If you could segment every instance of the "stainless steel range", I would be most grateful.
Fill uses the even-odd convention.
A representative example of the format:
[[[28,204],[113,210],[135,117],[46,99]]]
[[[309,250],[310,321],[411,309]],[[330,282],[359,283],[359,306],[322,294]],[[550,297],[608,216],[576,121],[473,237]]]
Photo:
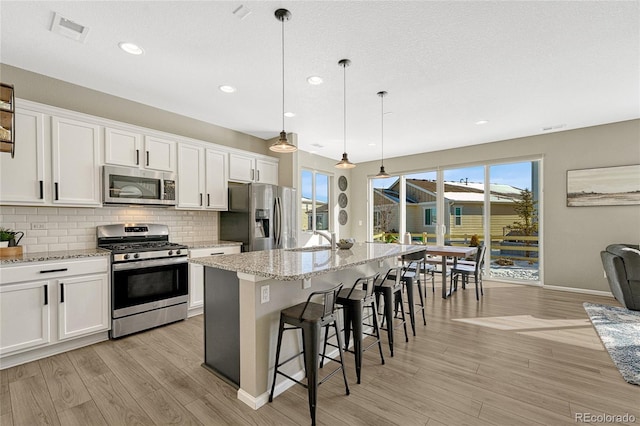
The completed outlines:
[[[110,334],[111,338],[115,338],[187,318],[188,278],[188,246],[168,242],[169,229],[167,225],[151,224],[116,224],[97,227],[97,242],[99,248],[110,250],[112,254],[111,298],[112,302],[112,326]]]

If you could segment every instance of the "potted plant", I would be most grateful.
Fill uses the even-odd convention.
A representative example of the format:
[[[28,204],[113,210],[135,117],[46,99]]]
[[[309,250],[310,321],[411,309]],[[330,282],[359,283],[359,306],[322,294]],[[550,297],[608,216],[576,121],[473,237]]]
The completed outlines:
[[[0,227],[0,247],[7,247],[9,246],[9,242],[15,238],[15,232],[7,228],[4,228]]]

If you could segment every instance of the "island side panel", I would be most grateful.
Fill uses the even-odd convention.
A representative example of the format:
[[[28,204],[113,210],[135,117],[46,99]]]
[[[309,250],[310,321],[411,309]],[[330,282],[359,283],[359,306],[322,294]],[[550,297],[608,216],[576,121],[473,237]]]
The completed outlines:
[[[219,375],[236,386],[240,387],[240,356],[239,285],[237,274],[233,272],[205,266],[204,310],[205,342],[205,365]]]

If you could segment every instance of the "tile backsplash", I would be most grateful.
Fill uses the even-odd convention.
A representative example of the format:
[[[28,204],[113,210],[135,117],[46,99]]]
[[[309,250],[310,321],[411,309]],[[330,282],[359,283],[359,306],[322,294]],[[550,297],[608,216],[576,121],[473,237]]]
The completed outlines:
[[[185,244],[214,241],[218,239],[219,213],[210,211],[186,211],[169,208],[137,208],[129,207],[77,208],[33,207],[4,206],[0,208],[0,226],[17,231],[21,231],[25,234],[20,243],[26,253],[93,248],[96,248],[96,226],[120,223],[153,223],[169,225],[170,234],[168,239],[172,242]],[[44,224],[44,229],[32,229],[32,223]]]

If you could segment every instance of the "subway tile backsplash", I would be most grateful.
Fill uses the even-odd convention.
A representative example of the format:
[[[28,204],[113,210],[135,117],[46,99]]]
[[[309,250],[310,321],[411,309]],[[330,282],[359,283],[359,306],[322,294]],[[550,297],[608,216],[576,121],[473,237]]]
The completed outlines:
[[[127,207],[76,208],[33,207],[4,206],[0,208],[0,226],[25,233],[20,243],[26,253],[93,248],[96,248],[96,226],[120,223],[155,223],[168,225],[170,231],[169,240],[176,243],[189,244],[213,241],[218,239],[218,212],[206,211],[186,211],[169,208],[139,208]],[[32,229],[32,223],[44,224],[44,229]]]

